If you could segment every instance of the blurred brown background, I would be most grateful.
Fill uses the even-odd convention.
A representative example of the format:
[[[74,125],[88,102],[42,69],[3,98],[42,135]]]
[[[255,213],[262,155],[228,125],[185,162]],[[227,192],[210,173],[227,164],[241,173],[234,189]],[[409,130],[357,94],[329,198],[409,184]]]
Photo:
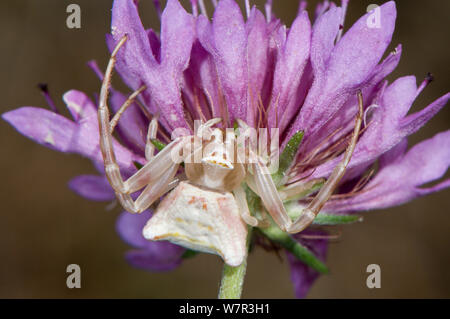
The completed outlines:
[[[79,198],[67,188],[67,181],[74,176],[94,171],[89,161],[74,155],[64,155],[44,148],[21,136],[2,120],[0,124],[1,166],[0,273],[0,298],[101,298],[105,297],[122,298],[216,297],[222,266],[218,257],[205,254],[187,261],[177,270],[167,273],[149,273],[129,267],[122,257],[128,247],[120,240],[115,231],[115,220],[119,211],[105,211],[105,203],[95,203]],[[328,263],[332,273],[320,278],[308,297],[317,298],[450,298],[450,232],[450,194],[449,190],[413,201],[401,207],[366,214],[364,223],[342,227],[343,233],[339,241],[330,245]],[[101,0],[22,0],[0,2],[0,64],[1,112],[26,105],[45,106],[45,102],[36,87],[38,82],[47,82],[59,108],[63,109],[62,94],[73,87],[91,94],[99,91],[100,83],[84,63],[95,58],[104,69],[108,58],[103,36],[109,31],[111,1]],[[393,77],[414,74],[419,84],[428,72],[432,72],[436,79],[415,102],[414,110],[420,109],[449,90],[449,54],[448,33],[450,2],[443,0],[423,1],[399,0],[397,26],[391,49],[398,43],[403,43],[403,58]],[[275,255],[257,249],[250,258],[244,293],[247,298],[293,298],[293,294],[286,261],[280,262]],[[432,136],[438,132],[449,128],[450,111],[447,106],[422,130],[411,138],[411,144]],[[70,2],[80,4],[82,12],[82,29],[68,29],[65,24],[67,6]],[[380,264],[382,271],[382,288],[370,290],[366,286],[366,266],[373,263]],[[82,288],[70,290],[66,286],[66,266],[72,263],[80,264],[82,273]],[[275,1],[275,11],[286,23],[292,23],[298,1]],[[367,5],[381,1],[350,1],[346,28],[365,12]],[[150,0],[141,0],[141,17],[147,27],[158,28],[158,22]],[[310,11],[318,1],[310,1]],[[257,1],[261,10],[263,1]]]

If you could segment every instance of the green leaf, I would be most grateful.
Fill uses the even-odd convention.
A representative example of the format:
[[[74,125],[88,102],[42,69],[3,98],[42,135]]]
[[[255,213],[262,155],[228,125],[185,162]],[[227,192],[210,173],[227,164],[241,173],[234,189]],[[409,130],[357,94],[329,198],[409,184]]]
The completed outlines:
[[[335,225],[348,224],[356,222],[362,221],[362,217],[357,215],[338,215],[322,213],[319,213],[316,217],[313,222],[313,224],[320,225]]]
[[[160,151],[167,145],[157,139],[151,139],[152,144],[155,146],[158,151]]]
[[[294,239],[288,234],[284,232],[276,226],[273,225],[267,228],[260,228],[259,230],[267,237],[271,240],[278,243],[287,250],[307,265],[314,269],[320,273],[324,274],[328,273],[328,269],[326,265],[312,253],[309,249],[298,242]]]
[[[304,135],[304,131],[297,131],[291,138],[286,145],[279,159],[279,167],[277,172],[271,175],[274,181],[278,186],[284,177],[286,172],[291,165],[294,160]]]

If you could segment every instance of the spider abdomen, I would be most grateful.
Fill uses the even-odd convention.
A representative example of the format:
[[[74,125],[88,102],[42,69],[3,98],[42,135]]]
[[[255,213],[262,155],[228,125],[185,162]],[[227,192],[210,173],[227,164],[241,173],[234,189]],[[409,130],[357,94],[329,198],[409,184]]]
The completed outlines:
[[[196,250],[220,255],[226,263],[232,266],[239,266],[245,258],[246,246],[247,227],[240,215],[238,206],[232,193],[216,191],[197,186],[187,182],[182,182],[162,200],[154,215],[148,222],[143,231],[144,237],[150,240],[167,240],[185,247]]]

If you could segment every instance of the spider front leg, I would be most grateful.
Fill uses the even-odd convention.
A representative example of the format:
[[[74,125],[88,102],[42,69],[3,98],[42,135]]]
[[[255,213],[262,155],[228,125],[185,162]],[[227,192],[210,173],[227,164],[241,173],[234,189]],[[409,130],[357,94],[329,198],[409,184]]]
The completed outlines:
[[[167,186],[172,180],[176,173],[179,163],[172,161],[172,152],[178,152],[187,144],[192,142],[190,137],[178,138],[172,142],[154,157],[152,148],[146,147],[146,155],[149,162],[145,165],[126,181],[123,180],[115,157],[112,139],[112,131],[117,123],[121,115],[134,99],[143,89],[142,87],[137,91],[131,95],[129,99],[125,102],[111,122],[109,119],[109,110],[107,105],[107,101],[112,73],[115,65],[117,52],[127,39],[125,35],[119,42],[112,53],[105,75],[102,85],[98,113],[100,141],[100,146],[104,162],[105,172],[107,178],[115,192],[118,199],[124,208],[131,213],[140,213],[151,205],[156,199],[167,191]],[[156,135],[157,127],[157,118],[154,118],[150,125],[148,134],[151,138]],[[130,194],[143,188],[146,187],[134,203]],[[148,138],[147,143],[152,143]]]
[[[360,130],[363,117],[363,100],[361,90],[358,93],[358,104],[359,110],[356,119],[355,127],[349,145],[346,150],[342,160],[334,169],[326,183],[325,183],[316,196],[303,211],[299,218],[286,230],[290,233],[296,233],[300,232],[310,225],[337,187],[340,180],[343,176],[349,163],[356,145]]]
[[[154,157],[143,167],[125,182],[122,181],[125,186],[130,185],[128,189],[133,193],[138,185],[144,184],[145,188],[134,202],[129,193],[121,192],[116,192],[117,197],[124,208],[131,213],[141,213],[149,207],[160,197],[167,192],[176,187],[178,180],[174,179],[179,167],[180,162],[173,159],[172,154],[178,154],[185,147],[191,148],[193,144],[191,136],[176,139],[172,142]],[[163,170],[158,172],[158,167]],[[185,156],[182,157],[183,161]]]
[[[363,102],[361,92],[358,92],[358,100],[359,110],[355,122],[355,126],[350,143],[345,152],[343,159],[335,168],[327,181],[316,196],[311,202],[303,211],[299,218],[294,222],[292,222],[285,209],[279,193],[266,166],[261,158],[253,154],[253,161],[254,181],[249,178],[249,185],[260,197],[265,207],[275,222],[281,229],[290,233],[296,233],[300,232],[310,225],[337,187],[340,180],[343,176],[353,153],[359,134],[363,117]]]
[[[149,125],[147,136],[147,138],[145,148],[145,156],[148,161],[149,161],[153,158],[154,154],[155,147],[152,141],[156,138],[157,134],[158,126],[158,120],[159,116],[153,116],[153,117]]]
[[[292,222],[285,209],[275,184],[267,167],[259,156],[253,156],[252,165],[254,176],[254,180],[248,179],[250,183],[249,186],[251,189],[255,188],[254,190],[260,197],[265,208],[269,213],[275,222],[284,232],[292,226]]]
[[[242,186],[238,186],[233,192],[237,202],[239,209],[240,214],[242,218],[247,224],[252,226],[253,227],[257,227],[259,223],[257,219],[251,215],[249,210],[248,203],[247,203],[245,191]]]

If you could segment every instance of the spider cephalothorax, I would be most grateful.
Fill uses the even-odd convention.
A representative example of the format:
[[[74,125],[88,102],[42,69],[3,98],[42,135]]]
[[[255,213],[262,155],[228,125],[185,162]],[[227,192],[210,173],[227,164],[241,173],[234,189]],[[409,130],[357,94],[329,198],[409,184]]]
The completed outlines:
[[[157,117],[153,117],[149,126],[145,154],[148,162],[126,181],[123,180],[113,150],[111,134],[120,116],[145,87],[132,94],[110,122],[107,100],[111,77],[118,51],[128,38],[124,36],[119,42],[113,52],[103,81],[98,112],[100,131],[100,144],[104,161],[106,175],[122,206],[131,213],[140,213],[148,208],[163,195],[168,193],[158,206],[153,216],[148,222],[143,231],[144,237],[150,240],[169,240],[186,247],[201,251],[215,253],[223,257],[226,263],[233,266],[241,264],[246,254],[247,224],[254,227],[262,226],[261,220],[252,215],[247,204],[244,183],[260,197],[264,207],[281,230],[291,233],[297,233],[309,226],[333,192],[344,173],[353,152],[360,130],[363,112],[362,97],[359,92],[359,109],[353,134],[342,161],[336,167],[324,185],[294,223],[284,209],[283,200],[305,190],[305,183],[292,184],[282,189],[274,182],[264,159],[251,149],[242,151],[246,143],[228,143],[224,130],[214,126],[223,120],[214,118],[201,124],[192,135],[178,136],[155,156],[153,141],[156,137],[158,121]],[[185,163],[184,169],[186,178],[181,181],[176,176],[181,162]],[[249,129],[244,122],[238,121],[241,130]],[[130,194],[142,190],[135,201]],[[239,154],[244,154],[246,159],[241,158]]]

